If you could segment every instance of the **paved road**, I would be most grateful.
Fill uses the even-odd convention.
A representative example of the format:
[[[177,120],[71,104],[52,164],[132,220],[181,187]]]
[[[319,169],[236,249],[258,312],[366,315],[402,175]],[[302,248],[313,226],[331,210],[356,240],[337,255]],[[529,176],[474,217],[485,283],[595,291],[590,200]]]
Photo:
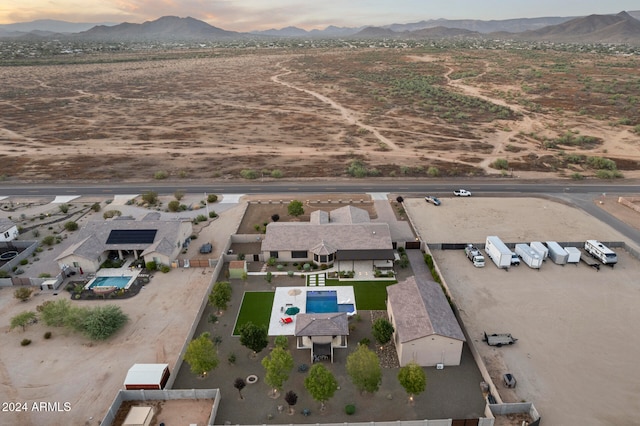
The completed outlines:
[[[640,192],[640,186],[637,182],[625,183],[581,183],[562,181],[543,181],[539,182],[516,180],[473,180],[473,184],[466,180],[392,180],[364,180],[319,181],[235,182],[213,182],[209,183],[197,182],[169,182],[94,184],[22,184],[0,183],[0,196],[44,196],[67,195],[97,195],[131,193],[143,193],[151,190],[161,194],[169,194],[179,190],[191,193],[239,193],[248,194],[271,193],[344,193],[389,192],[401,194],[412,194],[431,193],[437,195],[443,194],[448,195],[455,189],[463,187],[476,195],[492,195],[509,193],[524,194],[546,193],[551,194],[592,193],[598,194],[605,193],[615,194]]]

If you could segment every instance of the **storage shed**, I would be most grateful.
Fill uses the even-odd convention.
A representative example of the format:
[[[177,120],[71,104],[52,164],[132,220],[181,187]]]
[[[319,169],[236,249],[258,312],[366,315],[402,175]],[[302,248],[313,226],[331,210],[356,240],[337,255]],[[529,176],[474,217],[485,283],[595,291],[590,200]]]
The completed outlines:
[[[388,300],[387,309],[390,321],[394,327],[394,341],[400,365],[404,366],[413,361],[421,366],[435,366],[439,364],[447,366],[455,366],[460,365],[463,346],[465,339],[464,335],[446,298],[439,284],[431,280],[414,277],[410,277],[403,281],[387,287]]]
[[[164,388],[169,378],[170,374],[168,364],[134,364],[128,371],[124,384],[126,390],[151,389],[159,390]]]
[[[150,425],[154,415],[154,411],[153,407],[147,406],[133,406],[129,411],[122,425],[125,426],[148,426]]]
[[[242,260],[238,260],[234,261],[229,261],[229,277],[232,279],[242,279],[247,272],[247,266],[246,261]]]

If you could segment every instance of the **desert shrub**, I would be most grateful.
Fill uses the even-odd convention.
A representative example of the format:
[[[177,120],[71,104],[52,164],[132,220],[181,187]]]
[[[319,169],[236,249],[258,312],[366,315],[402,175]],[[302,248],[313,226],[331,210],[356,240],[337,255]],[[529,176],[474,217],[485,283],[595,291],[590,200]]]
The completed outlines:
[[[59,207],[60,211],[65,214],[68,212],[69,208],[68,204],[60,204]]]
[[[217,202],[218,198],[219,197],[215,194],[208,194],[207,198],[207,202],[210,203],[212,203]]]
[[[580,173],[576,172],[572,174],[571,175],[571,179],[576,180],[583,180],[584,178],[584,176]]]
[[[168,203],[167,207],[170,212],[177,212],[181,210],[180,207],[180,202],[177,200],[173,200]]]
[[[21,341],[21,346],[26,346],[30,345],[31,341],[30,339],[26,339],[26,338]]]
[[[348,415],[352,415],[354,414],[356,410],[355,405],[351,404],[349,404],[345,406],[345,413]]]
[[[277,169],[272,171],[271,172],[270,174],[272,178],[282,178],[283,176],[283,172]]]
[[[597,169],[611,170],[612,171],[617,169],[616,163],[612,160],[606,158],[595,156],[587,157],[586,161],[587,165],[592,168]]]
[[[51,274],[49,273],[42,273],[37,276],[40,278],[51,278]]]
[[[29,263],[28,259],[23,259],[19,261],[20,265],[27,265]]]
[[[501,159],[497,159],[492,163],[491,164],[492,167],[499,170],[504,170],[508,169],[508,161],[505,159],[499,158]]]
[[[64,224],[64,228],[68,231],[74,231],[78,229],[79,225],[74,221],[69,221]]]
[[[40,231],[38,229],[34,229],[32,232],[32,234],[34,238],[38,238],[40,235]]]
[[[162,170],[155,172],[153,177],[157,180],[162,180],[167,178],[168,177],[168,173],[166,171]]]
[[[280,218],[279,214],[276,213],[271,216],[271,220],[274,222],[276,222],[280,220]]]
[[[171,269],[170,266],[166,265],[161,265],[160,267],[160,271],[164,273],[166,273],[170,272]]]
[[[621,172],[616,170],[609,170],[601,169],[596,172],[596,177],[600,179],[609,179],[622,178],[623,176]]]
[[[158,267],[156,262],[155,261],[151,261],[146,263],[145,268],[150,271],[158,270],[157,269]]]
[[[248,169],[244,169],[240,171],[240,176],[245,179],[257,179],[258,177],[258,173],[254,170]]]
[[[108,210],[103,213],[103,218],[106,219],[112,218],[117,216],[121,216],[123,214],[118,210]]]
[[[52,333],[50,331],[46,331],[48,332],[45,332],[43,337],[48,340],[49,339],[52,337]]]
[[[51,246],[55,244],[55,237],[51,235],[44,237],[42,241],[42,244],[49,246]]]
[[[177,190],[174,193],[174,198],[178,201],[180,201],[185,195],[183,191]]]
[[[581,164],[585,162],[586,158],[586,156],[578,154],[570,154],[566,156],[566,159],[567,163],[572,164]]]
[[[368,172],[364,164],[359,160],[352,160],[347,169],[347,174],[353,177],[362,178],[368,176]]]
[[[158,201],[158,194],[154,191],[148,191],[143,194],[142,195],[142,200],[150,205],[155,205]]]
[[[439,170],[437,167],[431,166],[427,169],[427,174],[428,176],[435,177],[439,176]]]
[[[209,218],[213,219],[214,218],[218,217],[218,214],[214,211],[210,211],[209,214]]]
[[[101,209],[100,203],[98,201],[91,206],[91,210],[95,212],[99,212]]]
[[[370,339],[366,337],[362,339],[357,343],[364,346],[369,346],[370,342]]]

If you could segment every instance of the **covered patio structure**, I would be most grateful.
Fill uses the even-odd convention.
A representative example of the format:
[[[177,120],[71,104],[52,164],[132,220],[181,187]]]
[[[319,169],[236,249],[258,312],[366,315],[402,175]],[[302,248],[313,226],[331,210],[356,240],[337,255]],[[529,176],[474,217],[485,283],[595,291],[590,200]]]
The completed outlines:
[[[338,313],[326,313],[298,314],[296,319],[295,330],[296,344],[298,349],[310,349],[310,359],[312,363],[324,360],[330,360],[333,364],[333,352],[334,348],[347,348],[347,337],[349,333],[348,324],[348,318],[345,312]]]

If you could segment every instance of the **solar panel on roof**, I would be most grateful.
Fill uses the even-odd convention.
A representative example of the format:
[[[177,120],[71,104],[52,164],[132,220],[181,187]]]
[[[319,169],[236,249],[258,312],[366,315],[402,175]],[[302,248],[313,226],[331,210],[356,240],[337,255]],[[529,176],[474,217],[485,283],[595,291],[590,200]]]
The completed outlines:
[[[105,244],[152,244],[155,238],[158,229],[147,229],[125,230],[116,230],[111,231]]]

